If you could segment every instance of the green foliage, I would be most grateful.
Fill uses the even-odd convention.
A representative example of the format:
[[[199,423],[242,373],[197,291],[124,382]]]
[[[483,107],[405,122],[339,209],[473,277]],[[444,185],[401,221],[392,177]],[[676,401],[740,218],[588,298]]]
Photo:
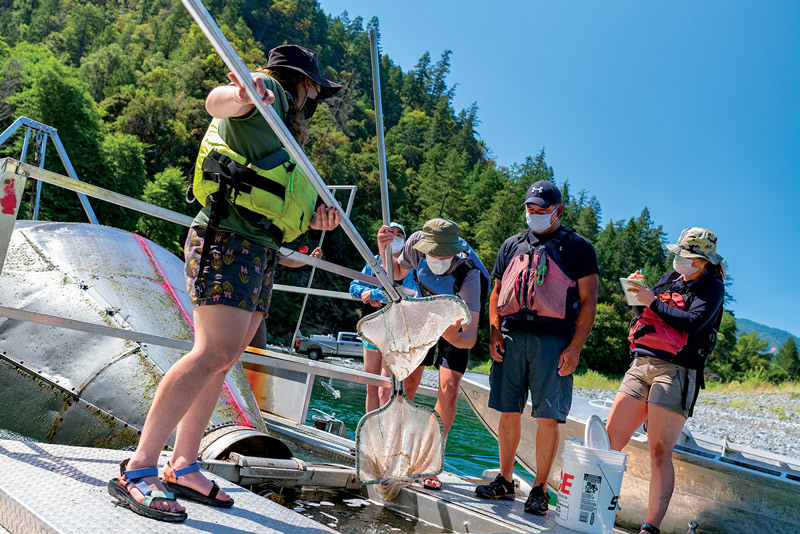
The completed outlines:
[[[614,391],[618,390],[622,379],[609,378],[598,372],[593,370],[589,370],[583,373],[576,373],[574,380],[574,386],[580,388],[606,389]]]
[[[778,382],[784,382],[790,380],[798,380],[800,371],[800,360],[796,343],[794,337],[790,336],[781,348],[776,353],[770,367],[770,374],[773,381]]]
[[[3,68],[13,70],[21,82],[7,100],[10,110],[9,118],[4,127],[11,123],[11,117],[24,116],[47,124],[56,128],[79,179],[102,185],[104,166],[100,148],[106,128],[101,121],[98,107],[89,93],[86,84],[80,77],[77,69],[64,65],[43,45],[20,43],[11,50],[10,59]],[[40,218],[51,220],[86,220],[78,201],[78,196],[50,186],[43,186],[42,190]],[[46,153],[45,168],[61,174],[67,173],[51,143]],[[31,197],[36,183],[31,179],[21,207],[21,213],[32,213]],[[11,153],[20,154],[23,136],[16,136],[10,145]]]
[[[600,233],[595,244],[597,249],[599,266],[602,274],[599,295],[600,301],[615,302],[619,308],[625,309],[624,295],[619,285],[618,278],[628,276],[631,272],[643,267],[646,281],[652,286],[657,283],[661,276],[668,270],[667,255],[664,245],[665,236],[661,226],[655,226],[650,217],[649,211],[646,207],[639,217],[623,221],[611,221]]]
[[[196,212],[196,208],[189,206],[185,201],[185,193],[189,182],[180,170],[174,167],[170,167],[155,175],[154,179],[145,185],[142,200],[171,210],[188,214]],[[152,217],[148,215],[141,215],[136,224],[136,232],[160,244],[176,254],[181,255],[183,244],[180,240],[186,233],[184,228],[173,223]]]
[[[727,381],[732,379],[739,375],[742,371],[739,364],[736,360],[737,322],[732,313],[726,310],[723,314],[717,337],[717,342],[714,349],[708,359],[707,366],[712,378],[715,376]]]
[[[624,373],[630,362],[627,337],[629,321],[621,315],[613,305],[600,302],[597,306],[595,324],[582,352],[579,364],[578,371],[593,370],[608,375],[618,375]]]
[[[134,136],[116,132],[108,135],[102,140],[101,153],[104,163],[103,172],[99,172],[97,184],[111,190],[138,199],[147,181],[144,156],[145,146]],[[131,210],[106,203],[99,203],[95,209],[101,223],[131,231],[135,231],[138,215]]]
[[[709,362],[709,367],[724,381],[737,380],[755,382],[767,380],[770,364],[770,357],[765,351],[767,343],[759,338],[758,334],[752,333],[741,333],[737,338],[734,349],[728,354],[726,358],[714,359],[713,363]]]

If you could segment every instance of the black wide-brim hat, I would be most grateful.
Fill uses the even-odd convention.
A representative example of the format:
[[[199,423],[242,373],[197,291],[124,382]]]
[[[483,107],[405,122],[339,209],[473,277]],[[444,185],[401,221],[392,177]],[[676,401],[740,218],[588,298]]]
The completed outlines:
[[[331,97],[342,88],[342,86],[322,76],[317,59],[317,54],[311,50],[298,45],[291,44],[289,45],[282,45],[274,48],[269,51],[267,69],[290,69],[303,74],[320,86],[321,90],[318,99],[325,99]]]

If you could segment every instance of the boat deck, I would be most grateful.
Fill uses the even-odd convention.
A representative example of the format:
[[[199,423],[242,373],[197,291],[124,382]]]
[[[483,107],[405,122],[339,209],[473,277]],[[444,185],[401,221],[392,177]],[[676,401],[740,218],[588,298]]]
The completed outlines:
[[[491,482],[475,479],[465,479],[449,473],[444,473],[438,476],[443,483],[442,490],[432,490],[425,488],[419,483],[415,483],[403,490],[396,500],[388,504],[393,510],[411,515],[430,523],[439,525],[455,532],[485,532],[574,534],[574,531],[556,524],[555,519],[555,509],[551,504],[549,513],[544,517],[532,515],[523,511],[528,488],[518,491],[516,501],[492,501],[479,498],[475,495],[475,485]],[[381,501],[373,487],[369,486],[370,499]],[[614,528],[616,534],[625,534],[625,531]]]
[[[475,478],[465,478],[449,473],[443,473],[439,475],[444,487],[438,491],[425,488],[418,482],[403,488],[396,499],[385,503],[377,493],[373,485],[366,485],[369,497],[372,501],[383,504],[389,509],[451,532],[536,533],[566,534],[575,532],[555,524],[555,510],[552,505],[547,517],[540,517],[524,512],[524,502],[531,487],[523,483],[515,501],[489,501],[478,498],[475,494],[476,485],[492,482]],[[265,413],[265,423],[271,432],[312,454],[324,456],[331,455],[334,461],[349,464],[355,462],[351,452],[355,446],[353,441],[326,433],[310,427],[293,427],[273,416]],[[614,533],[623,534],[627,531],[615,529]]]
[[[21,441],[0,440],[0,533],[6,532],[32,534],[83,534],[90,532],[212,533],[216,534],[251,533],[329,533],[333,530],[219,477],[207,475],[236,500],[236,506],[223,510],[183,500],[190,518],[183,523],[168,523],[151,520],[133,513],[126,507],[118,506],[106,489],[107,482],[118,472],[118,463],[131,453],[125,451],[64,446]],[[168,459],[162,456],[160,465]]]

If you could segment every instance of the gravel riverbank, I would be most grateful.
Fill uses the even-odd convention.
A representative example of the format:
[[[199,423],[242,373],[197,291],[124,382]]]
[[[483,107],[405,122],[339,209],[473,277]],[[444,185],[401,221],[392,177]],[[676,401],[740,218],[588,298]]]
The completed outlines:
[[[721,439],[727,436],[736,443],[800,460],[800,395],[785,393],[736,393],[708,392],[704,390],[700,392],[693,416],[688,421],[685,427],[694,433],[703,434]],[[617,392],[605,389],[576,388],[574,394],[593,399],[613,399]],[[422,384],[434,387],[438,385],[438,371],[425,369]],[[353,368],[361,369],[363,364],[360,360],[337,359],[329,360],[335,364]]]
[[[726,436],[736,443],[790,457],[800,460],[800,396],[783,393],[734,393],[708,392],[701,390],[693,415],[686,423],[686,428],[694,433],[707,435],[721,439]],[[598,389],[575,388],[575,394],[585,397],[597,399],[613,399],[616,392],[608,390]]]

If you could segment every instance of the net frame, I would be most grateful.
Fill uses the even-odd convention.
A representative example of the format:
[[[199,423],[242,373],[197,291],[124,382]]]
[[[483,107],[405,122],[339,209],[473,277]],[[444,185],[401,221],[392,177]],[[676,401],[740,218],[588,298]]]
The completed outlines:
[[[384,484],[399,481],[406,481],[410,482],[417,479],[438,475],[444,470],[445,445],[444,432],[441,417],[436,411],[426,406],[411,401],[406,395],[403,382],[392,376],[392,391],[389,401],[383,406],[364,415],[358,423],[356,431],[356,463],[355,468],[358,481],[362,484]],[[363,467],[362,452],[364,445],[364,440],[361,435],[367,422],[376,417],[380,418],[385,413],[396,409],[398,399],[407,404],[409,409],[425,413],[435,418],[438,429],[438,454],[440,461],[436,468],[422,473],[374,479],[364,478]]]
[[[439,341],[443,332],[461,318],[463,327],[471,323],[471,314],[465,302],[454,295],[436,295],[424,297],[404,297],[398,302],[391,302],[377,311],[361,319],[357,325],[357,331],[360,337],[379,349],[384,361],[397,379],[401,381],[408,377],[423,361],[428,351]],[[447,326],[435,330],[427,329],[410,332],[407,317],[414,317],[414,323],[418,317],[428,317],[421,324],[427,324],[432,320],[431,303],[447,303],[450,309],[445,311],[450,315],[437,315],[437,324]],[[399,311],[403,323],[399,324],[389,324],[393,319],[388,316]],[[384,332],[390,334],[381,339],[375,336],[381,330],[374,326],[381,323]],[[397,343],[400,338],[409,340],[407,349]],[[394,335],[395,330],[403,326],[405,333],[398,336]],[[414,335],[418,336],[428,334],[426,339],[413,339]],[[391,346],[386,342],[391,338]]]

